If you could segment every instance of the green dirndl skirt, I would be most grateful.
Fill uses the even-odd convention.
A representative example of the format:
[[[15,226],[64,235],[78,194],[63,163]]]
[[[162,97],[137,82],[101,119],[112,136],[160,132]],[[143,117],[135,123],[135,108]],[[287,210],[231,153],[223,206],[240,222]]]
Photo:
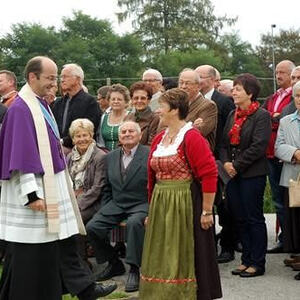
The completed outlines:
[[[143,300],[186,299],[191,300],[196,299],[197,286],[195,273],[194,244],[193,207],[190,186],[192,180],[165,180],[157,182],[155,186],[149,211],[149,217],[145,235],[141,271],[141,277],[139,298]]]

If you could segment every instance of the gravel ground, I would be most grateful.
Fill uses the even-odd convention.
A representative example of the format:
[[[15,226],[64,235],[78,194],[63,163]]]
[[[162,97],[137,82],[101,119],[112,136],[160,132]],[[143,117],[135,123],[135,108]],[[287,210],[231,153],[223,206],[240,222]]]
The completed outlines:
[[[253,278],[241,278],[238,276],[232,276],[230,271],[240,264],[240,254],[236,252],[236,256],[235,260],[229,263],[219,265],[223,292],[223,299],[228,300],[261,299],[266,300],[300,300],[300,281],[297,281],[293,278],[297,273],[290,268],[283,265],[283,259],[289,255],[287,254],[268,254],[267,257],[266,271],[265,275]],[[275,214],[265,214],[268,230],[268,242],[270,248],[275,245]],[[127,276],[127,274],[122,276],[116,277],[114,279],[118,284],[118,291],[123,291]],[[138,300],[138,292],[134,293],[127,293],[128,298],[121,298],[123,299]],[[173,300],[171,299],[152,299],[155,300]],[[181,299],[185,300],[189,299]]]

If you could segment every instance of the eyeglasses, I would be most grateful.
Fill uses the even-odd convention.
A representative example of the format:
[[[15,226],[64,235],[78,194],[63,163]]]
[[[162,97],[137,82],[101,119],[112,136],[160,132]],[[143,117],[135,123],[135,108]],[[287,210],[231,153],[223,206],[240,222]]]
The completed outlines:
[[[59,76],[59,78],[60,80],[68,78],[75,77],[75,75],[63,75]]]

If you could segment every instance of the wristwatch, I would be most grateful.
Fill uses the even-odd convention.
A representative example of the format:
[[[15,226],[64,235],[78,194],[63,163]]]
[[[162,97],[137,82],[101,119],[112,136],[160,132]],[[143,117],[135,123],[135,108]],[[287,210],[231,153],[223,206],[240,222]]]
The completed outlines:
[[[211,211],[207,211],[203,210],[202,212],[202,216],[208,216],[213,215],[213,212]]]

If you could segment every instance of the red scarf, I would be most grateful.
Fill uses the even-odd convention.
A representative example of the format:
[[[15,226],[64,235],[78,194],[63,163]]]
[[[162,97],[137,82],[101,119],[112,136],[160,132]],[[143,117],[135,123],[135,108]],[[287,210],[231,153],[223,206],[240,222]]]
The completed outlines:
[[[234,116],[234,123],[230,131],[229,132],[230,144],[233,145],[239,145],[240,141],[240,137],[241,131],[243,125],[247,119],[248,116],[251,115],[256,112],[259,107],[259,102],[253,100],[247,110],[242,110],[239,108],[236,109]]]

